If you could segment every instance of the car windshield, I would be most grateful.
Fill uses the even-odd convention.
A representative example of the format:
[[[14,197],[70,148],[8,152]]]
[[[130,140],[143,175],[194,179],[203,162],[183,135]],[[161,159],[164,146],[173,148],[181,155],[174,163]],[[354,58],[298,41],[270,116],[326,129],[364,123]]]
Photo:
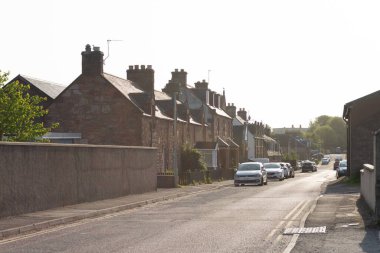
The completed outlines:
[[[280,168],[281,167],[280,164],[272,163],[266,163],[268,164],[264,164],[264,168]]]
[[[260,164],[240,164],[238,170],[241,171],[257,170],[260,170]]]
[[[341,161],[339,165],[339,167],[347,167],[347,162],[345,161]]]

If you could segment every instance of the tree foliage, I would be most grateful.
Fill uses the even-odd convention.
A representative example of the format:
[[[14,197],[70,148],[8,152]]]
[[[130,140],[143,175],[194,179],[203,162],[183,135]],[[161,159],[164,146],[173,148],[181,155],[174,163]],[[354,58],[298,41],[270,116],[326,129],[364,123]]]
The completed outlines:
[[[182,171],[192,171],[196,170],[205,171],[207,168],[205,163],[203,160],[201,155],[198,150],[197,150],[193,148],[188,144],[184,144],[181,149],[181,167]]]
[[[325,115],[321,115],[314,120],[316,121],[310,122],[309,131],[306,133],[306,137],[311,140],[313,144],[313,148],[328,150],[332,150],[337,147],[341,147],[341,148],[345,149],[347,145],[346,142],[346,127],[345,123],[342,118],[338,117],[333,117]]]
[[[4,85],[8,78],[9,73],[0,71],[0,139],[1,141],[5,135],[7,141],[36,141],[41,140],[40,137],[59,125],[54,123],[51,127],[45,127],[43,122],[39,122],[42,117],[47,114],[48,111],[39,104],[47,99],[37,96],[31,96],[28,92],[30,88],[29,85],[22,84],[17,81]]]

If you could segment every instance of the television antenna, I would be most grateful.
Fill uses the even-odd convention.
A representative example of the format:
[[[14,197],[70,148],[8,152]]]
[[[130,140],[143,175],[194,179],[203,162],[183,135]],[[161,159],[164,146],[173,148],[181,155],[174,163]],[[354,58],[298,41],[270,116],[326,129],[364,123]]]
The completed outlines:
[[[107,48],[108,50],[106,58],[103,60],[103,64],[105,65],[105,62],[108,57],[109,59],[110,51],[110,42],[113,41],[124,41],[122,40],[109,40],[111,39],[107,40]]]

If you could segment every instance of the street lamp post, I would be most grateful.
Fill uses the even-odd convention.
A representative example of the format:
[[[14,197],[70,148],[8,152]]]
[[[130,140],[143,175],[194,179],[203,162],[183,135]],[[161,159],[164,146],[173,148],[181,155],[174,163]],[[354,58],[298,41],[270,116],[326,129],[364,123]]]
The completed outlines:
[[[178,185],[179,177],[178,173],[177,154],[177,102],[176,96],[177,98],[177,92],[174,92],[173,95],[173,113],[174,117],[173,130],[173,163],[174,181],[174,186],[177,187]]]

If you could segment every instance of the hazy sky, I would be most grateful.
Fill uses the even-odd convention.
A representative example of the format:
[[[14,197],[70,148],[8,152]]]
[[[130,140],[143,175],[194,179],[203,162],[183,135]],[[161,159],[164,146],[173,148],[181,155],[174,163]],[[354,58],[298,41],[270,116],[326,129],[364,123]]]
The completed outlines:
[[[246,108],[253,120],[262,121],[272,127],[306,126],[319,115],[341,116],[345,103],[378,90],[380,81],[380,1],[273,0],[221,1],[194,0],[108,1],[8,0],[2,0],[1,6],[0,70],[11,72],[11,79],[19,73],[68,85],[81,73],[81,54],[86,44],[97,45],[107,56],[107,39],[123,41],[110,43],[110,55],[104,68],[105,72],[125,78],[128,65],[153,65],[155,72],[155,88],[160,91],[171,77],[171,70],[184,68],[188,73],[188,84],[208,78],[209,72],[210,88],[221,93],[225,87],[227,103],[234,103],[239,108]]]

